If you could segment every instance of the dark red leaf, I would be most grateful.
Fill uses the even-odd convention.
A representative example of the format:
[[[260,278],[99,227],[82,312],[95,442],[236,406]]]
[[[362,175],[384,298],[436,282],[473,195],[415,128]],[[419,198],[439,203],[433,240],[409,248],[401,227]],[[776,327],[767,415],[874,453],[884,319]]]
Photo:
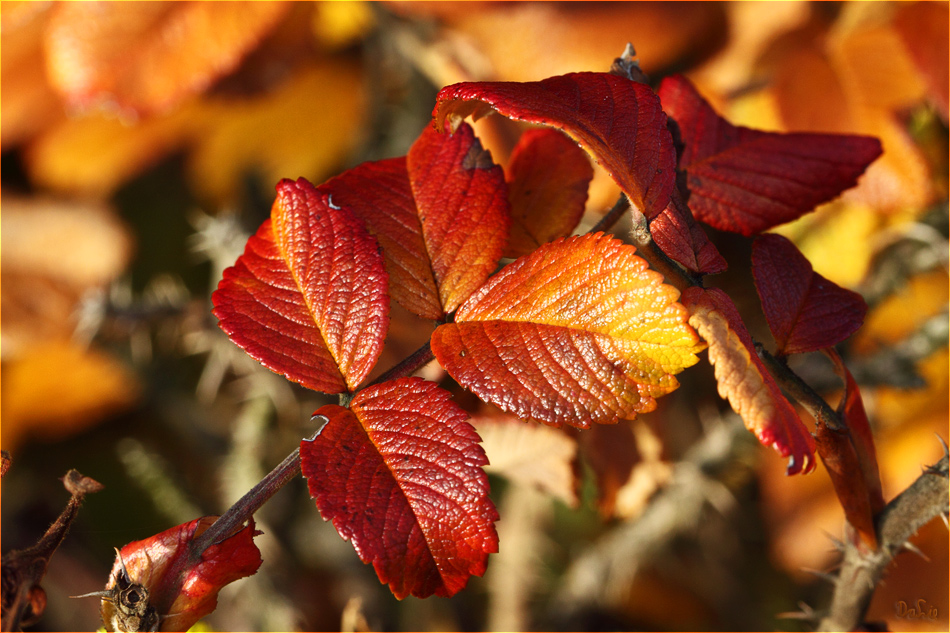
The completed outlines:
[[[718,288],[705,289],[694,286],[683,291],[682,302],[692,312],[689,322],[709,344],[709,358],[714,367],[719,394],[726,399],[743,420],[747,428],[754,433],[761,443],[774,449],[789,460],[787,474],[808,473],[814,468],[815,442],[790,403],[784,397],[777,383],[756,353],[753,341],[738,311],[729,296]]]
[[[494,523],[499,517],[488,496],[488,479],[481,467],[488,463],[466,413],[451,401],[449,393],[420,378],[405,378],[360,390],[349,409],[330,404],[316,411],[328,420],[313,440],[304,440],[300,447],[302,471],[323,518],[331,521],[343,538],[351,541],[363,562],[372,563],[381,581],[388,584],[396,597],[452,596],[464,587],[470,576],[484,574],[489,553],[498,551]]]
[[[573,141],[560,132],[549,128],[529,129],[522,135],[513,151],[506,170],[508,185],[508,197],[511,207],[512,225],[505,256],[515,258],[529,253],[541,245],[559,237],[570,235],[576,227],[584,212],[593,171],[588,155]]]
[[[664,110],[677,122],[684,147],[679,159],[679,168],[686,171],[691,194],[689,204],[696,218],[716,228],[749,236],[797,218],[855,185],[859,176],[883,151],[877,138],[852,135],[767,132],[734,126],[717,114],[685,77],[674,76],[664,79],[659,92]]]
[[[388,280],[376,243],[355,215],[334,203],[305,180],[283,180],[277,185],[278,194],[270,217],[248,241],[244,254],[225,273],[212,297],[220,327],[251,356],[270,369],[309,388],[328,393],[351,391],[369,374],[382,348],[388,323]]]
[[[453,135],[441,134],[430,128],[425,130],[410,150],[409,156],[362,164],[327,182],[320,189],[332,193],[335,204],[349,208],[366,222],[367,228],[379,241],[390,277],[392,296],[404,307],[422,317],[437,320],[452,311],[495,270],[507,237],[509,215],[504,178],[501,168],[493,164],[468,125],[463,125]]]
[[[752,249],[752,268],[755,283],[768,324],[781,354],[804,353],[832,346],[848,338],[862,325],[868,307],[861,295],[840,287],[813,271],[811,264],[791,241],[777,234],[766,234],[755,238]]]
[[[439,93],[433,115],[436,126],[441,129],[447,117],[452,130],[467,116],[472,115],[477,119],[493,110],[509,118],[554,127],[563,131],[580,143],[614,179],[636,207],[650,219],[666,208],[675,177],[675,154],[663,111],[656,96],[648,86],[606,73],[573,73],[536,82],[466,82],[445,87]]]
[[[823,350],[835,365],[835,370],[845,383],[845,395],[837,409],[848,427],[862,473],[867,487],[871,513],[875,516],[883,510],[885,505],[876,454],[875,443],[858,385],[838,354],[832,347]]]
[[[728,267],[726,262],[699,224],[695,220],[691,211],[682,201],[675,191],[667,208],[649,224],[652,237],[661,250],[672,259],[692,271],[700,273],[713,274],[725,271]]]

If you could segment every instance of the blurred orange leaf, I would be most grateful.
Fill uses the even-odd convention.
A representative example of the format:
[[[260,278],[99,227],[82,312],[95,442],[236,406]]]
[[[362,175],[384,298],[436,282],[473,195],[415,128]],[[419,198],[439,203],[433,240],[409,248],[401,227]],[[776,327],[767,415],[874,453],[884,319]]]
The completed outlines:
[[[694,364],[703,346],[693,330],[685,322],[685,310],[676,302],[679,292],[663,283],[660,275],[649,270],[634,248],[600,233],[552,241],[504,268],[458,309],[454,323],[442,325],[432,335],[432,350],[442,365],[457,381],[483,399],[519,417],[558,426],[566,423],[584,429],[595,423],[612,423],[656,408],[655,399],[679,387],[673,375]]]
[[[207,87],[216,79],[236,68],[243,57],[274,26],[289,7],[288,3],[204,2],[155,3],[65,3],[57,7],[46,34],[49,79],[70,101],[83,106],[107,105],[142,114],[164,110]]]

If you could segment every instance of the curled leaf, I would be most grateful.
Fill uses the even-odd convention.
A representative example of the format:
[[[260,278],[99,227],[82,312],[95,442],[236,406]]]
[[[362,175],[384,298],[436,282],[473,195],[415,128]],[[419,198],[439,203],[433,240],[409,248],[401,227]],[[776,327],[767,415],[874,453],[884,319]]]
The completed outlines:
[[[269,368],[306,387],[331,394],[353,390],[370,372],[381,350],[388,322],[388,280],[377,245],[358,218],[302,178],[295,182],[284,179],[277,186],[278,195],[270,217],[248,241],[244,254],[227,270],[212,297],[220,327],[247,353]]]
[[[781,354],[803,353],[833,346],[851,336],[862,324],[868,307],[861,295],[843,288],[814,272],[811,264],[791,241],[777,234],[766,234],[755,238],[752,249],[752,268],[755,283],[768,324]]]
[[[675,177],[675,153],[664,113],[656,96],[648,86],[606,73],[573,73],[536,82],[468,82],[447,86],[439,92],[433,114],[435,124],[440,130],[448,119],[448,128],[455,129],[466,116],[477,118],[494,111],[512,119],[553,127],[561,130],[583,146],[614,179],[636,207],[650,219],[666,208]]]
[[[881,142],[870,136],[767,132],[734,126],[716,113],[685,77],[674,76],[664,79],[659,92],[665,111],[676,121],[684,147],[679,159],[679,168],[686,171],[690,193],[689,204],[696,218],[716,228],[749,236],[797,218],[855,185],[858,177],[882,153]]]
[[[458,309],[454,323],[442,325],[433,333],[431,344],[434,355],[454,379],[483,399],[519,417],[558,426],[566,423],[584,429],[595,423],[612,423],[656,408],[655,399],[678,388],[674,374],[695,363],[703,345],[686,321],[686,312],[676,301],[679,293],[635,255],[635,248],[601,233],[556,240],[505,267]]]
[[[747,428],[754,433],[761,443],[774,449],[781,455],[789,458],[787,474],[808,473],[814,468],[815,442],[789,402],[784,398],[778,385],[756,353],[753,342],[732,300],[722,291],[716,288],[705,289],[691,286],[683,294],[683,302],[691,312],[689,322],[709,344],[709,359],[714,368],[720,396],[726,399],[743,420]]]
[[[301,468],[321,515],[332,523],[343,538],[351,541],[363,562],[372,563],[382,583],[388,583],[396,598],[454,595],[464,587],[471,576],[484,574],[488,554],[497,551],[498,543],[494,525],[498,515],[488,496],[488,479],[481,467],[488,462],[465,412],[451,401],[449,393],[420,378],[405,378],[360,390],[348,409],[329,404],[315,412],[328,420],[313,439],[300,442]]]

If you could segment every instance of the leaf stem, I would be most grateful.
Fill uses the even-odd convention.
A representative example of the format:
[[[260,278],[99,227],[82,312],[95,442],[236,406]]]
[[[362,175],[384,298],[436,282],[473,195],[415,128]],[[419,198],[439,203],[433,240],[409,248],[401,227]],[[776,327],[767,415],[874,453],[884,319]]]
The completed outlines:
[[[434,359],[434,354],[432,353],[429,340],[424,345],[371,382],[370,385],[376,385],[391,380],[412,375],[419,369]]]
[[[191,557],[199,558],[207,548],[228,538],[238,531],[253,515],[257,510],[288,482],[301,474],[299,446],[239,500],[235,503],[204,532],[191,543]]]
[[[604,232],[609,231],[630,207],[630,202],[625,194],[621,193],[619,198],[613,206],[587,233]]]
[[[786,363],[769,353],[760,342],[755,343],[756,352],[779,382],[782,388],[795,398],[806,410],[829,429],[838,432],[846,432],[847,428],[840,416],[821,396],[796,373],[788,367]]]

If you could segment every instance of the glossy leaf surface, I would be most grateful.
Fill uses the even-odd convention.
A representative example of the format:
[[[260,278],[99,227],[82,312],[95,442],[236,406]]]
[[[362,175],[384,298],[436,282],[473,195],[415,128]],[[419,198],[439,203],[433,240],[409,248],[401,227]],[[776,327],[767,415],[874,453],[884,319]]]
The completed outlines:
[[[405,378],[360,390],[349,409],[327,404],[316,412],[329,420],[313,439],[301,442],[301,466],[312,497],[325,520],[330,520],[343,538],[351,541],[363,562],[372,563],[381,581],[388,584],[396,598],[453,595],[464,587],[471,575],[483,575],[489,553],[497,551],[498,543],[494,525],[498,515],[488,496],[488,480],[482,468],[487,462],[477,434],[467,420],[468,415],[450,400],[449,393],[419,378]]]
[[[859,176],[882,152],[880,141],[874,138],[852,135],[766,132],[733,125],[718,115],[682,75],[664,79],[659,92],[665,110],[677,123],[684,148],[679,158],[679,168],[686,171],[690,193],[689,205],[698,219],[716,228],[749,236],[797,218],[855,185]]]
[[[673,391],[679,385],[673,375],[696,362],[702,343],[686,322],[686,311],[677,302],[679,291],[662,283],[662,276],[648,269],[633,247],[599,233],[559,239],[508,265],[459,308],[454,323],[442,325],[432,334],[432,350],[441,364],[459,383],[483,399],[517,416],[557,426],[568,424],[585,429],[593,423],[612,423],[656,408],[655,398]]]
[[[588,157],[572,140],[556,130],[543,128],[527,130],[519,139],[507,167],[508,197],[511,207],[512,225],[505,256],[515,258],[529,253],[542,244],[570,234],[577,226],[584,212],[588,194],[588,187],[593,177],[593,170]]]
[[[754,433],[761,443],[774,449],[784,457],[789,457],[787,474],[807,473],[814,468],[815,442],[790,403],[784,398],[778,385],[756,353],[753,342],[732,300],[722,291],[716,288],[705,289],[692,287],[683,292],[683,302],[691,312],[689,322],[709,344],[709,359],[714,368],[720,396],[726,399],[743,420],[747,428]]]
[[[159,631],[185,631],[216,608],[218,592],[230,582],[255,574],[262,562],[261,555],[252,538],[261,533],[255,530],[253,519],[239,531],[205,550],[197,560],[190,560],[190,543],[215,522],[216,516],[207,516],[172,528],[143,540],[132,542],[122,547],[114,564],[106,589],[115,588],[123,563],[131,581],[144,587],[148,592],[149,602],[161,619]],[[117,611],[111,602],[102,601],[103,622],[112,624]]]
[[[663,110],[657,97],[648,86],[606,73],[573,73],[536,82],[467,82],[444,87],[439,93],[433,115],[436,126],[441,128],[448,118],[448,127],[455,128],[465,116],[473,115],[476,119],[494,110],[508,118],[554,127],[563,131],[581,144],[614,179],[636,207],[651,219],[666,207],[675,178],[675,153]]]
[[[248,241],[244,254],[225,273],[212,297],[220,327],[251,356],[270,369],[311,389],[332,394],[353,390],[371,370],[381,350],[388,323],[388,282],[376,241],[367,233],[360,220],[346,209],[332,203],[331,199],[304,179],[296,181],[284,180],[277,185],[278,194],[270,217]]]
[[[469,125],[463,125],[453,134],[441,134],[430,128],[424,130],[405,158],[396,158],[362,164],[333,179],[320,188],[332,193],[335,203],[348,207],[365,221],[369,230],[379,241],[392,283],[392,296],[403,306],[422,317],[437,320],[456,309],[495,270],[507,237],[509,214],[503,171],[482,148]]]
[[[867,305],[861,295],[841,287],[813,271],[811,264],[791,241],[777,234],[767,234],[755,238],[752,249],[753,276],[768,324],[781,354],[803,353],[833,346],[851,336],[862,324],[867,311]]]

